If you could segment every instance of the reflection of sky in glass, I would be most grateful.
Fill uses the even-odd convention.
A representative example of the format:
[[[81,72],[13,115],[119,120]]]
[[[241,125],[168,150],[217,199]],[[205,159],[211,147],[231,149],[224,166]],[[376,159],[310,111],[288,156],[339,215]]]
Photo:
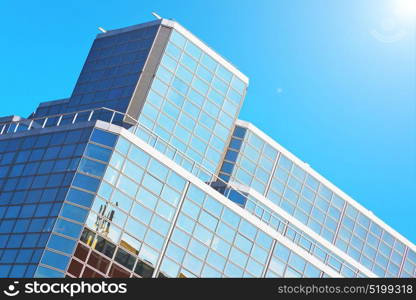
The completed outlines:
[[[192,159],[205,166],[211,171],[215,172],[235,119],[238,113],[244,97],[246,86],[241,80],[192,43],[177,32],[173,31],[158,69],[139,121],[147,127],[153,130],[161,137],[186,154]]]

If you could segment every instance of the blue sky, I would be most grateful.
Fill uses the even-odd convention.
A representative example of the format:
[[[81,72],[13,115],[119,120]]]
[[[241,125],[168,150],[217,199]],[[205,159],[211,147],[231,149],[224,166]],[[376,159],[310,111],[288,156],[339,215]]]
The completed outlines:
[[[412,241],[416,242],[416,69],[415,23],[410,14],[397,13],[399,0],[294,0],[246,1],[242,0],[178,1],[94,1],[31,1],[3,0],[0,4],[0,27],[2,31],[0,42],[1,70],[0,74],[1,104],[0,115],[16,114],[26,116],[36,108],[38,102],[69,97],[99,26],[109,29],[117,28],[152,20],[151,11],[155,11],[164,17],[175,19],[232,62],[250,78],[250,86],[240,118],[252,122],[352,197],[371,210],[388,224]]]

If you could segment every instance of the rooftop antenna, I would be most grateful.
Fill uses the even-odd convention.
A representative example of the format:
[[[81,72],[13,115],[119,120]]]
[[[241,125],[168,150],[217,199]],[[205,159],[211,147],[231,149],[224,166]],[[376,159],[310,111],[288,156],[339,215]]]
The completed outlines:
[[[150,13],[156,18],[160,20],[161,19],[163,18],[155,12]]]
[[[103,28],[102,27],[98,27],[99,30],[103,33],[107,33],[107,31]]]

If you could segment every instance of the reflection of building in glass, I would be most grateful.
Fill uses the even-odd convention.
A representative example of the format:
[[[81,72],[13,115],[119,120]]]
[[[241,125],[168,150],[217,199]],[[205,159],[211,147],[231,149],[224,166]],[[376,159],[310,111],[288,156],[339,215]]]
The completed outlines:
[[[102,204],[99,209],[94,225],[94,229],[96,232],[101,234],[102,236],[107,237],[107,236],[110,231],[111,222],[113,221],[114,213],[115,211],[108,206],[108,204]]]
[[[40,104],[36,111],[27,119],[15,116],[0,118],[0,277],[322,277],[415,277],[416,247],[250,123],[237,119],[248,85],[247,77],[176,22],[163,19],[99,34],[95,40],[70,98]]]

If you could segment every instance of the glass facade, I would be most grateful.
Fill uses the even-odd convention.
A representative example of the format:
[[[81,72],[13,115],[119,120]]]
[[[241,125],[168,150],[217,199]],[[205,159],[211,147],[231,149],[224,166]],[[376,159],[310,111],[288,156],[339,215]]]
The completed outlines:
[[[282,277],[299,278],[304,277],[311,278],[324,277],[328,276],[302,257],[298,255],[283,245],[279,243],[277,243],[273,252],[270,262],[269,268],[266,274],[266,277]]]
[[[155,132],[159,136],[184,153],[194,161],[201,164],[212,172],[216,171],[244,98],[247,84],[217,61],[177,31],[173,30],[169,39],[140,117],[139,122]]]
[[[33,117],[38,117],[56,114],[66,112],[87,110],[87,109],[104,107],[123,112],[127,112],[126,111],[147,58],[159,27],[159,24],[153,25],[144,24],[144,26],[125,32],[119,34],[99,37],[95,39],[72,94],[69,100],[65,103],[47,106],[40,106]]]
[[[0,241],[0,277],[33,277],[36,268],[40,261],[46,245],[51,236],[52,229],[61,210],[65,196],[74,177],[85,147],[85,143],[89,137],[91,128],[73,130],[71,128],[67,130],[50,133],[38,131],[36,133],[19,137],[9,136],[0,139]]]
[[[85,150],[79,162],[78,167],[72,181],[69,189],[67,189],[65,197],[48,242],[34,277],[63,277],[66,269],[78,240],[94,199],[94,195],[97,191],[109,160],[112,155],[112,148],[117,140],[117,136],[100,130],[95,129],[92,133],[90,139],[84,142]]]
[[[320,242],[313,238],[286,218],[272,209],[265,205],[254,197],[249,195],[246,200],[245,208],[263,222],[276,230],[281,234],[292,241],[333,270],[346,277],[368,277],[363,273],[361,272],[359,268],[353,266],[340,256],[332,252],[329,247],[323,245]]]
[[[268,272],[268,261],[276,240],[234,211],[242,208],[230,202],[231,209],[210,194],[221,196],[214,190],[209,194],[191,182],[199,179],[188,180],[124,137],[120,137],[93,203],[77,248],[68,268],[68,273],[73,276],[94,277],[255,277],[284,275],[272,271]],[[300,271],[299,276],[323,276],[324,272],[318,267],[308,263],[306,268],[299,270],[298,260],[286,262],[287,268]],[[292,257],[298,257],[294,252]]]
[[[92,108],[103,107],[111,108],[122,112],[126,111],[141,72],[149,53],[159,26],[160,25],[153,25],[122,33],[116,35],[104,36],[95,40],[71,97],[70,101],[68,105],[68,109],[81,110]]]
[[[384,229],[342,196],[330,186],[321,180],[303,163],[290,158],[280,146],[274,145],[240,122],[234,129],[219,175],[226,182],[239,184],[251,188],[301,222],[323,238],[336,246],[350,257],[381,277],[414,276],[414,265],[405,256],[405,252],[412,256],[416,253]],[[270,213],[265,213],[263,208],[259,207],[259,201],[253,201],[249,198],[241,205],[261,218],[264,213],[266,219],[270,218]],[[400,266],[404,261],[408,262],[409,273],[404,270],[400,271]]]
[[[220,172],[220,177],[225,181],[235,181],[245,185],[251,187],[260,193],[264,194],[268,183],[272,174],[274,166],[274,162],[277,160],[279,153],[277,150],[250,131],[245,128],[237,125],[234,129]]]
[[[202,277],[416,277],[416,247],[363,208],[251,124],[237,119],[247,89],[248,79],[229,63],[176,22],[162,19],[101,34],[95,39],[71,98],[43,103],[28,119],[15,116],[0,118],[0,277],[75,277],[98,278],[115,277],[154,278],[177,277],[181,278]]]

